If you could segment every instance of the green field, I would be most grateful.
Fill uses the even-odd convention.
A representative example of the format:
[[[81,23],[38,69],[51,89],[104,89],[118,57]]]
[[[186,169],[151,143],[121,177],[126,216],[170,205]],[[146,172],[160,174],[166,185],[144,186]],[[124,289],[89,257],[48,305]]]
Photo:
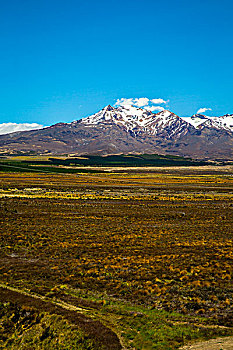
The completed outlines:
[[[146,154],[142,155],[121,155],[99,156],[86,155],[78,157],[64,157],[32,156],[28,157],[24,156],[2,158],[0,161],[0,171],[7,172],[38,172],[38,165],[41,172],[63,173],[96,172],[101,171],[92,169],[84,168],[83,167],[148,167],[179,166],[200,166],[209,165],[209,162],[200,161],[196,161],[189,158],[185,158],[176,156],[166,156],[155,154]],[[78,169],[82,167],[82,170]]]

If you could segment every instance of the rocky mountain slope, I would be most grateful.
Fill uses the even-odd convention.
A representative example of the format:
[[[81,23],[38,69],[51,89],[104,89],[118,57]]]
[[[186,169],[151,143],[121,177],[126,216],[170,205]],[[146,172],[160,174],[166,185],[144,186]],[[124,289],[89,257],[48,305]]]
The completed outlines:
[[[113,107],[109,105],[94,115],[69,123],[59,123],[43,129],[11,133],[6,135],[0,135],[0,145],[1,153],[33,152],[40,154],[103,154],[136,153],[151,153],[170,154],[202,159],[233,159],[233,115],[227,115],[220,117],[209,117],[202,115],[195,115],[191,117],[182,118],[167,110],[155,114],[144,109],[133,107]]]

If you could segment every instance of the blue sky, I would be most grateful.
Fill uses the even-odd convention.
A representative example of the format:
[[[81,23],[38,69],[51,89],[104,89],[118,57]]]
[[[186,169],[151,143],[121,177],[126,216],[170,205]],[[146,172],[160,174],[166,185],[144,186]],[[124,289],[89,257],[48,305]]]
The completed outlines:
[[[1,101],[0,122],[29,123],[35,122],[46,125],[61,121],[68,122],[96,112],[108,104],[114,104],[117,99],[146,97],[150,99],[161,98],[169,102],[167,106],[173,112],[181,116],[194,114],[199,108],[211,108],[207,115],[221,115],[233,112],[233,27],[232,22],[233,0],[204,0],[200,1],[156,0],[94,0],[10,0],[6,1],[0,0],[0,97]]]

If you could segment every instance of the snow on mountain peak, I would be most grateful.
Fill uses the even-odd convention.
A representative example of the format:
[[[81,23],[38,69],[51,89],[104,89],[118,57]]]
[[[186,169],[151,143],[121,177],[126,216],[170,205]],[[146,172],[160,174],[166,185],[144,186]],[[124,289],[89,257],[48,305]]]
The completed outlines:
[[[200,125],[204,123],[208,120],[210,119],[208,118],[211,118],[204,115],[200,114],[196,114],[190,117],[182,117],[183,121],[184,120],[196,128],[199,128]]]
[[[222,129],[233,132],[233,115],[231,114],[227,114],[223,116],[217,117],[212,117],[200,114],[196,114],[190,117],[183,117],[182,119],[186,121],[192,125],[197,129],[201,129],[205,127],[211,127],[217,129]]]
[[[87,125],[94,125],[112,122],[118,125],[127,126],[131,129],[145,123],[145,119],[151,114],[150,112],[133,106],[125,106],[113,107],[109,105],[101,110],[97,113],[88,117],[83,118],[81,122]]]
[[[96,126],[106,127],[106,124],[113,124],[124,128],[128,131],[135,135],[139,133],[144,132],[151,135],[159,134],[162,132],[166,132],[168,135],[171,131],[171,135],[183,133],[187,128],[190,125],[173,113],[168,110],[163,110],[156,114],[148,110],[130,105],[125,106],[119,106],[117,107],[107,106],[97,113],[81,120],[81,124],[82,123],[89,127]]]
[[[206,127],[221,130],[221,129],[233,132],[233,115],[228,114],[221,117],[211,117],[200,114],[196,114],[190,117],[180,117],[166,109],[156,113],[146,109],[127,104],[124,105],[114,106],[109,105],[105,107],[97,113],[82,119],[81,123],[86,125],[86,127],[101,126],[99,127],[104,128],[108,125],[115,125],[123,128],[135,135],[145,131],[149,135],[158,135],[162,133],[165,133],[171,137],[175,134],[180,135],[187,133],[190,128],[201,129]]]
[[[212,123],[213,127],[220,129],[224,129],[233,132],[233,114],[226,114],[226,115],[218,117],[215,117],[211,118]]]

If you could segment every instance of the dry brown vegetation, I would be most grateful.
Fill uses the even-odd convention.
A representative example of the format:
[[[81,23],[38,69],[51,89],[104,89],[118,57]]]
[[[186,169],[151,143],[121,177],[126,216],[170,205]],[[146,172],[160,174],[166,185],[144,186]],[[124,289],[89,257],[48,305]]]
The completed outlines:
[[[86,175],[14,174],[0,174],[1,228],[0,240],[1,246],[1,279],[4,283],[49,297],[67,298],[64,291],[70,288],[81,290],[83,295],[92,292],[102,296],[96,305],[86,300],[86,305],[97,308],[109,299],[127,300],[136,305],[145,305],[152,309],[163,309],[170,312],[175,311],[190,317],[208,317],[209,323],[232,327],[233,317],[232,303],[233,237],[233,178],[229,169],[221,173],[221,169],[211,170],[192,169],[136,173],[132,172]]]

